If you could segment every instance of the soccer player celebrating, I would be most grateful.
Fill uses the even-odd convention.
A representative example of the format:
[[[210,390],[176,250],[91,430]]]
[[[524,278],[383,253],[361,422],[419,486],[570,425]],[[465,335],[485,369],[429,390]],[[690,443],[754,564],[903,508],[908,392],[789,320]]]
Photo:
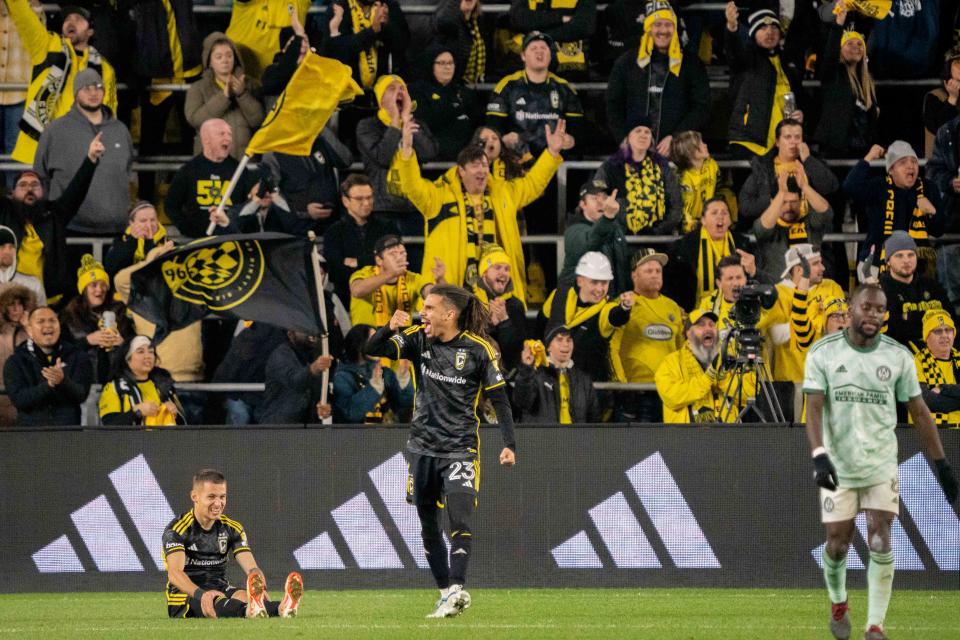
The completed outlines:
[[[164,560],[168,575],[166,595],[169,616],[173,618],[202,617],[208,618],[229,617],[296,617],[303,590],[303,580],[298,572],[290,572],[285,583],[284,596],[279,605],[268,599],[264,574],[258,567],[247,541],[243,526],[223,514],[226,503],[227,489],[225,476],[217,470],[203,469],[193,477],[191,496],[193,508],[173,520],[166,528],[162,536]],[[227,584],[225,568],[229,550],[247,576],[245,591]]]
[[[904,346],[880,333],[886,310],[886,297],[880,286],[864,284],[855,291],[850,302],[851,323],[848,328],[824,338],[811,347],[806,360],[803,389],[807,397],[807,436],[811,444],[816,483],[820,488],[821,513],[827,539],[822,558],[825,580],[832,607],[830,629],[836,639],[849,639],[851,631],[846,592],[846,555],[855,531],[855,517],[860,510],[866,513],[870,559],[867,573],[868,607],[865,640],[884,640],[883,624],[893,588],[894,558],[889,537],[893,520],[899,509],[896,425],[896,401],[906,402],[924,448],[935,464],[938,480],[949,503],[957,502],[958,484],[947,461],[932,417],[921,396],[913,355]]]
[[[365,353],[372,356],[412,360],[415,385],[413,424],[407,446],[413,497],[421,524],[426,557],[441,594],[431,618],[452,617],[460,614],[470,603],[470,596],[463,588],[472,545],[471,521],[477,497],[479,470],[479,419],[476,409],[482,391],[495,407],[504,445],[500,455],[500,464],[508,466],[515,464],[515,444],[511,409],[495,352],[485,338],[484,329],[487,325],[487,313],[482,303],[465,289],[447,283],[434,286],[425,300],[421,313],[422,324],[412,326],[397,334],[399,328],[410,324],[409,314],[398,310],[387,325],[379,329],[368,342]],[[450,547],[449,564],[440,525],[439,503],[445,506],[450,524]]]

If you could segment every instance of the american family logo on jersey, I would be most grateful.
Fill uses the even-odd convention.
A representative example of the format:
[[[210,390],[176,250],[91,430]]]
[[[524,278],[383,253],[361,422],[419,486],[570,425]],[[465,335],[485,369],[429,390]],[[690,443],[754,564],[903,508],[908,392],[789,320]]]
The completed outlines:
[[[675,566],[682,569],[722,568],[659,452],[648,457],[626,471],[626,475]],[[663,565],[632,510],[623,492],[618,492],[588,511],[595,528],[613,560],[615,567],[621,569],[661,569]],[[585,529],[550,551],[559,569],[602,569],[604,566]]]
[[[145,570],[140,557],[149,557],[156,569],[162,571],[164,566],[160,541],[166,526],[175,515],[143,455],[139,455],[110,473],[109,477],[116,492],[115,496],[101,495],[69,514],[76,530],[65,533],[33,554],[33,562],[40,573],[83,572],[90,569],[80,560],[73,543],[82,540],[98,572],[137,572]],[[142,540],[145,551],[138,552],[123,528],[111,504],[117,499],[122,503]]]
[[[899,465],[900,500],[902,507],[899,517],[894,520],[891,532],[891,543],[895,552],[895,566],[896,570],[921,571],[926,569],[917,548],[925,545],[937,569],[944,571],[960,571],[960,519],[946,500],[933,473],[922,455],[918,453]],[[856,548],[852,545],[847,557],[847,566],[851,569],[865,569],[864,564]],[[900,521],[911,518],[919,535],[919,539],[913,541]],[[865,515],[861,512],[856,519],[856,526],[863,540],[868,539]],[[810,551],[818,566],[822,566],[823,544]]]

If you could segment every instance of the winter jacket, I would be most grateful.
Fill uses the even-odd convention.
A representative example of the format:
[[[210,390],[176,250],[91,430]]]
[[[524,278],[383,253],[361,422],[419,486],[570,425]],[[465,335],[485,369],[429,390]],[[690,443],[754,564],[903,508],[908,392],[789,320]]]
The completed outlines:
[[[595,0],[546,0],[542,2],[531,2],[527,0],[512,0],[509,16],[511,25],[514,31],[523,34],[539,31],[549,35],[555,42],[558,49],[571,44],[583,43],[584,64],[575,64],[577,73],[586,73],[580,66],[588,66],[590,62],[589,44],[595,30],[597,9]],[[557,66],[564,70],[562,62]],[[568,21],[564,22],[563,17],[569,17]],[[557,61],[556,51],[553,59]]]
[[[418,159],[415,153],[405,160],[401,152],[396,152],[391,170],[396,172],[398,188],[422,214],[425,220],[424,264],[421,271],[426,281],[430,283],[434,256],[440,257],[446,267],[445,281],[463,286],[467,260],[465,254],[467,234],[467,219],[464,192],[455,166],[450,168],[443,176],[432,182],[421,177]],[[518,211],[541,196],[562,162],[562,158],[545,151],[525,176],[511,180],[488,178],[487,189],[492,204],[498,239],[511,262],[515,294],[521,301],[526,302],[526,269],[516,216]]]
[[[745,229],[766,210],[778,190],[778,184],[773,162],[777,155],[777,148],[775,147],[764,156],[754,156],[751,160],[751,171],[741,189],[737,201],[739,209],[738,226]],[[828,198],[839,189],[839,180],[825,163],[811,155],[802,163],[810,185],[821,196]]]
[[[660,365],[655,374],[655,383],[657,392],[663,403],[663,423],[668,424],[685,424],[703,422],[719,422],[721,418],[727,417],[723,408],[724,404],[725,390],[729,388],[730,374],[726,373],[715,383],[706,374],[702,365],[698,362],[686,342],[679,350],[668,355]],[[748,372],[744,377],[744,395],[752,396],[752,390],[756,388],[753,372]],[[732,408],[728,421],[733,422],[740,408]]]
[[[465,70],[473,44],[473,37],[470,25],[464,18],[460,8],[460,0],[441,0],[438,4],[435,16],[435,23],[434,30],[440,43],[451,49],[455,60],[455,77],[460,78]],[[489,21],[485,19],[485,14],[481,13],[479,17],[479,25],[481,36],[485,44],[486,57],[485,64],[485,75],[489,76],[489,72],[493,67],[493,41]]]
[[[472,137],[474,129],[481,121],[478,111],[476,93],[455,79],[445,86],[433,80],[414,83],[410,90],[411,96],[417,103],[418,107],[416,113],[418,119],[428,126],[438,145],[437,161],[454,161],[461,150],[465,148]]]
[[[844,29],[838,25],[832,25],[828,34],[824,51],[818,59],[818,71],[822,82],[820,94],[820,119],[815,130],[814,139],[820,146],[821,152],[837,157],[863,157],[877,137],[877,124],[879,109],[875,101],[868,112],[858,105],[858,98],[851,87],[846,65],[840,61],[840,42]]]
[[[34,276],[21,273],[17,271],[17,252],[19,249],[19,245],[16,241],[16,234],[8,227],[0,225],[0,231],[7,231],[14,235],[14,246],[15,252],[13,261],[11,265],[5,269],[0,268],[0,291],[6,290],[8,286],[17,285],[24,287],[30,291],[34,296],[34,304],[45,304],[47,298],[42,282]],[[0,314],[1,316],[5,307],[0,305]]]
[[[749,142],[766,147],[776,85],[777,73],[770,61],[770,54],[752,42],[746,43],[739,32],[731,32],[724,27],[724,43],[732,77],[730,91],[733,102],[728,128],[728,140]],[[801,81],[796,69],[787,64],[781,55],[781,66],[802,110]]]
[[[941,20],[941,11],[950,14],[949,3],[939,0],[899,0],[893,3],[890,12],[884,19],[873,22],[870,33],[868,52],[871,66],[876,77],[887,78],[928,78],[939,56],[940,23],[947,23]]]
[[[378,239],[386,235],[398,233],[395,223],[373,214],[364,225],[358,225],[354,218],[348,214],[341,217],[339,221],[329,227],[323,237],[323,252],[330,275],[330,280],[334,285],[337,295],[343,300],[350,301],[349,278],[357,269],[374,265],[374,247]],[[347,266],[346,261],[356,261],[356,267]]]
[[[323,375],[313,375],[309,369],[310,363],[315,359],[316,355],[297,348],[288,341],[279,345],[268,358],[266,368],[266,387],[263,401],[255,413],[258,424],[303,424],[317,421],[316,404],[321,398]],[[335,371],[331,370],[329,380],[335,379]],[[332,397],[328,396],[328,401],[332,401]]]
[[[659,120],[651,127],[656,139],[690,130],[699,132],[705,126],[710,115],[711,99],[708,79],[702,64],[693,53],[687,52],[684,56],[678,77],[668,71],[662,88]],[[639,47],[633,47],[625,52],[614,64],[610,74],[606,96],[606,105],[608,124],[616,142],[623,140],[629,132],[626,124],[628,114],[648,114],[647,102],[650,95],[651,69],[655,64],[667,64],[665,55],[655,51],[650,64],[641,69],[637,63]]]
[[[113,241],[103,261],[105,271],[112,279],[119,271],[145,259],[146,255],[156,246],[164,244],[167,240],[166,228],[160,223],[157,233],[151,238],[137,238],[132,235],[129,225],[121,237]]]
[[[101,396],[100,407],[100,420],[103,425],[148,425],[149,418],[134,413],[134,407],[144,401],[142,396],[143,392],[140,385],[146,384],[154,387],[161,403],[171,401],[179,407],[176,417],[171,421],[175,424],[187,424],[181,410],[182,406],[176,392],[171,375],[164,369],[156,366],[149,374],[147,380],[139,383],[131,376],[129,371],[125,371],[125,375],[105,383]],[[105,393],[109,399],[106,403],[103,397]]]
[[[504,371],[511,371],[519,364],[524,342],[526,338],[526,308],[524,303],[516,297],[512,280],[508,286],[506,291],[496,298],[504,300],[508,318],[496,325],[487,322],[486,332],[498,346]],[[481,277],[474,292],[486,305],[492,296]]]
[[[868,228],[865,241],[861,246],[858,259],[862,260],[869,252],[871,246],[876,247],[875,259],[879,263],[882,246],[888,235],[884,232],[885,210],[888,193],[886,175],[870,177],[870,163],[861,159],[847,175],[843,183],[843,189],[850,199],[865,208]],[[916,188],[902,189],[894,185],[892,190],[894,194],[893,230],[912,231],[909,227],[917,201]],[[947,224],[947,218],[937,187],[928,180],[918,177],[917,180],[924,180],[924,194],[931,202],[936,210],[934,216],[923,216],[925,231],[932,236],[939,236],[943,234]]]
[[[610,293],[615,294],[632,290],[630,259],[632,252],[621,225],[615,220],[602,216],[595,222],[589,222],[579,208],[568,218],[568,222],[564,235],[564,262],[558,279],[567,282],[572,282],[575,277],[575,269],[580,258],[589,251],[599,251],[607,257],[613,269],[614,279],[611,284]]]
[[[34,161],[34,168],[49,188],[49,198],[58,199],[65,190],[82,163],[86,161],[89,145],[98,133],[102,135],[102,142],[107,151],[98,160],[98,168],[87,192],[86,197],[68,226],[68,230],[79,233],[110,234],[120,233],[127,225],[130,202],[130,184],[135,150],[129,130],[108,108],[101,107],[103,121],[95,126],[81,113],[79,105],[75,105],[67,114],[50,123],[40,138]]]
[[[86,157],[59,198],[53,201],[43,200],[29,210],[22,204],[7,198],[0,199],[0,224],[8,227],[14,231],[18,247],[22,245],[28,214],[32,217],[32,224],[44,247],[43,284],[49,300],[68,292],[71,296],[75,290],[76,276],[73,265],[68,265],[66,241],[67,235],[67,225],[76,213],[88,190],[97,166]]]
[[[198,155],[201,151],[199,131],[203,123],[209,119],[220,118],[224,120],[230,125],[233,135],[233,147],[231,155],[238,159],[242,157],[252,135],[264,120],[265,110],[258,96],[259,84],[249,76],[245,78],[244,92],[226,97],[210,66],[210,56],[214,42],[227,38],[222,32],[213,32],[204,39],[202,59],[204,70],[200,79],[189,86],[186,96],[184,110],[187,121],[197,130],[194,146],[194,153]],[[243,74],[244,70],[236,45],[230,42],[234,55],[234,75]]]
[[[697,276],[696,272],[700,267],[699,261],[700,251],[700,227],[699,225],[690,232],[682,236],[668,252],[669,260],[664,268],[663,275],[664,288],[662,293],[675,301],[687,312],[693,310],[699,302],[697,298]],[[731,235],[735,248],[744,250],[749,253],[754,253],[755,248],[746,236],[732,231]],[[715,287],[715,283],[711,282],[710,286]]]
[[[627,176],[625,165],[622,159],[622,151],[607,158],[596,172],[595,179],[605,181],[611,191],[617,190],[620,209],[617,220],[626,235],[662,235],[674,233],[681,225],[683,218],[683,199],[676,173],[665,158],[655,154],[646,156],[659,165],[663,182],[665,201],[663,217],[659,219],[652,219],[648,212],[643,212],[635,222],[629,217]]]
[[[143,78],[169,78],[175,76],[174,52],[171,48],[171,35],[167,27],[171,16],[176,26],[175,43],[179,48],[180,72],[188,77],[199,73],[202,60],[202,45],[193,10],[193,0],[141,0],[133,4],[132,12],[136,31],[137,55],[134,62],[137,75]]]
[[[109,299],[98,312],[94,312],[81,303],[83,296],[73,298],[60,315],[61,330],[65,338],[72,341],[77,347],[86,351],[91,364],[93,375],[93,383],[102,384],[106,382],[111,371],[113,361],[117,356],[118,352],[115,348],[108,351],[98,346],[89,344],[86,339],[89,334],[99,331],[103,311],[112,311],[116,318],[116,329],[125,341],[135,337],[133,324],[128,316],[126,306],[121,302]]]
[[[396,186],[387,184],[388,172],[401,141],[401,129],[384,125],[376,116],[359,121],[356,129],[357,143],[363,165],[373,184],[375,201],[374,210],[380,212],[404,212],[411,211],[415,208],[405,197],[400,195]],[[413,136],[413,147],[418,158],[423,162],[433,161],[439,151],[439,147],[429,127],[418,119],[421,129]]]
[[[104,84],[104,104],[114,111],[117,107],[116,78],[113,67],[92,47],[88,47],[82,52],[76,51],[68,38],[48,31],[34,13],[27,0],[6,0],[12,18],[33,66],[33,77],[28,88],[24,114],[20,123],[21,130],[12,156],[13,160],[27,164],[33,163],[37,142],[46,126],[54,119],[64,115],[71,109],[74,100],[73,81],[76,74],[89,67],[99,72]],[[31,115],[31,107],[42,103],[41,112]],[[65,71],[58,81],[53,73],[58,68]]]
[[[932,156],[926,166],[926,177],[936,188],[943,203],[945,212],[949,220],[947,232],[954,233],[960,230],[960,195],[952,189],[952,181],[960,176],[960,118],[958,115],[942,126],[937,133]]]
[[[18,346],[4,366],[4,380],[7,392],[18,413],[17,426],[67,426],[80,424],[80,406],[86,399],[90,389],[92,374],[89,360],[86,354],[69,342],[62,341],[55,346],[51,354],[46,354],[30,340]],[[65,374],[63,382],[52,388],[42,374],[42,369],[54,365],[57,359],[61,359]]]
[[[13,354],[18,346],[26,341],[28,337],[26,329],[19,323],[5,321],[0,324],[0,384],[4,390],[4,394],[0,394],[0,426],[14,426],[16,423],[17,411],[6,392],[2,376],[3,367],[6,362]]]
[[[925,346],[924,337],[922,333],[923,317],[926,311],[939,309],[950,310],[949,300],[940,283],[935,280],[921,277],[919,273],[915,273],[910,283],[905,283],[895,279],[886,271],[879,276],[879,283],[886,295],[887,307],[887,316],[884,331],[886,335],[907,347],[914,353]]]
[[[287,339],[284,330],[262,323],[256,322],[235,336],[211,380],[216,383],[264,383],[266,376],[266,363],[272,352]],[[257,406],[262,398],[263,393],[233,392],[225,395],[231,399],[241,399],[253,406]]]
[[[807,215],[795,224],[803,224],[806,235],[805,240],[791,237],[791,225],[781,224],[779,219],[770,230],[763,227],[759,218],[754,221],[752,229],[757,245],[757,268],[764,281],[770,283],[780,282],[785,266],[785,252],[794,244],[805,242],[817,247],[821,246],[824,234],[832,228],[833,211],[829,207],[823,212],[815,212],[811,206]]]
[[[560,386],[559,379],[560,371],[551,364],[537,368],[521,364],[514,379],[513,404],[521,410],[521,423],[558,423],[560,416]],[[589,374],[575,366],[566,370],[569,387],[569,408],[572,424],[601,422],[602,416],[596,392],[593,388],[593,382]]]
[[[360,363],[344,362],[339,365],[333,380],[333,419],[336,424],[361,424],[366,422],[366,415],[373,410],[383,398],[381,408],[384,413],[388,410],[397,415],[413,406],[414,386],[410,380],[405,387],[401,387],[394,371],[386,367],[382,369],[384,389],[382,394],[372,387],[369,382],[375,363],[370,361]]]
[[[279,96],[285,89],[296,70],[303,37],[294,35],[292,41],[287,48],[276,53],[271,64],[265,68],[261,77],[261,91],[264,97],[272,97]]]

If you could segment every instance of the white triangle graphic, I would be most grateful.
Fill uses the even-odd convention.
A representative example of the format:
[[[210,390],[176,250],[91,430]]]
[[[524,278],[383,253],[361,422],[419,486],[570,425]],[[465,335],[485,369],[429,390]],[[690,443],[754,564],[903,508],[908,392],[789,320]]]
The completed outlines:
[[[328,533],[324,532],[294,551],[294,555],[301,570],[346,569],[345,565],[336,550]]]
[[[403,569],[403,564],[365,494],[360,493],[342,505],[333,510],[331,514],[360,569]]]
[[[157,569],[163,571],[165,567],[160,542],[167,524],[173,520],[175,515],[142,453],[110,473],[109,477],[140,535],[152,558]]]
[[[581,568],[598,569],[603,567],[602,563],[590,541],[585,531],[581,531],[568,540],[552,549],[551,551],[558,568]]]
[[[144,571],[144,569],[122,527],[105,496],[101,495],[72,513],[71,518],[100,572]]]
[[[661,564],[622,492],[618,492],[611,497],[589,510],[589,514],[612,557],[617,568],[661,568]]]
[[[33,560],[40,573],[85,572],[82,564],[66,535],[62,535],[58,538],[32,555]]]

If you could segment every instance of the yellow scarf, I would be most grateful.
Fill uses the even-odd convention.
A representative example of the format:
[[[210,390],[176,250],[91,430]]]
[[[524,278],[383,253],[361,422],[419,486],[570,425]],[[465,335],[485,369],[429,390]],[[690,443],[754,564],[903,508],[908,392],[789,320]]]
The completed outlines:
[[[395,285],[384,284],[374,291],[374,314],[377,327],[381,327],[389,323],[395,311],[400,310],[410,313],[412,310],[411,300],[407,285],[405,274],[399,276]],[[396,286],[396,309],[392,310],[388,308],[386,290],[390,286]],[[374,267],[374,275],[379,275],[380,272],[379,267]]]
[[[641,161],[639,174],[630,163],[625,163],[624,168],[626,176],[626,196],[627,202],[626,221],[628,229],[633,235],[641,231],[647,229],[664,218],[665,212],[665,191],[662,173],[658,164],[648,155]]]
[[[559,401],[559,424],[572,424],[572,417],[570,411],[570,390],[567,369],[558,369]]]
[[[852,10],[874,19],[881,20],[885,18],[889,13],[892,7],[892,0],[840,0],[831,12],[837,16],[844,7],[848,11]]]
[[[571,288],[569,292],[565,307],[565,325],[570,328],[577,326],[585,322],[602,311],[607,302],[606,299],[592,305],[584,307],[579,307],[578,302],[579,298],[575,290]]]
[[[475,16],[468,20],[468,27],[471,37],[471,48],[463,75],[464,81],[469,84],[475,84],[483,81],[485,73],[486,49],[485,44],[479,26],[479,17]]]
[[[137,238],[137,246],[134,253],[134,263],[142,262],[145,259],[147,251],[145,245],[145,238]],[[155,247],[166,242],[166,230],[162,224],[158,224],[158,229],[152,238]],[[124,233],[126,237],[131,237],[131,228],[129,225]]]
[[[735,254],[735,245],[732,234],[728,231],[723,239],[716,241],[712,239],[705,229],[701,227],[699,235],[699,253],[697,267],[697,300],[701,300],[704,295],[712,293],[716,288],[716,266],[722,258]]]
[[[378,58],[377,45],[376,43],[368,49],[360,51],[358,68],[360,73],[361,86],[365,89],[372,89],[377,76]],[[369,16],[365,15],[363,9],[357,0],[348,0],[354,34],[358,33],[365,29],[372,27],[372,21]]]
[[[644,68],[650,63],[654,49],[654,45],[651,28],[656,20],[665,19],[673,23],[674,30],[667,52],[670,73],[678,77],[682,62],[682,52],[677,31],[677,19],[672,10],[664,8],[653,12],[645,17],[643,25],[644,32],[640,42],[637,63],[640,68]]]
[[[935,251],[929,244],[929,236],[926,226],[926,216],[919,207],[915,206],[908,222],[907,234],[916,240],[918,245],[916,253],[919,260],[923,260],[927,269],[936,264],[937,259]],[[893,233],[895,206],[895,188],[891,177],[888,173],[885,178],[887,187],[887,198],[885,202],[883,234],[884,240]],[[917,201],[925,196],[923,180],[918,177],[915,187]],[[881,249],[881,268],[885,271],[885,250]]]

